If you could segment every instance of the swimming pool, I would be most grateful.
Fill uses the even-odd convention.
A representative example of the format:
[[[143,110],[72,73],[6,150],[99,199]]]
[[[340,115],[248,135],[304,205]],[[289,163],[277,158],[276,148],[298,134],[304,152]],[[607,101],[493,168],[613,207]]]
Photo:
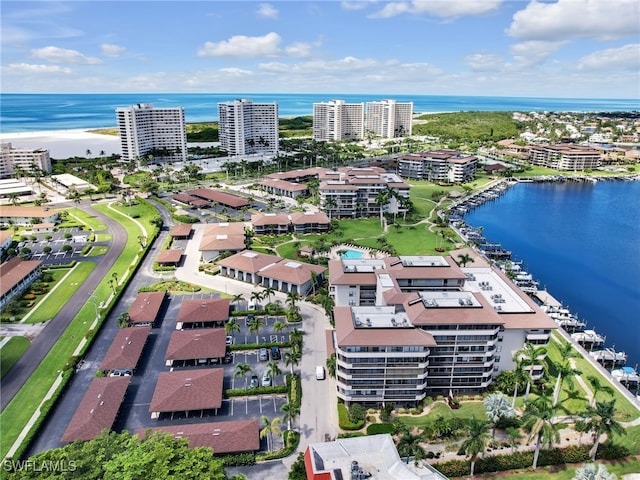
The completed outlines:
[[[341,258],[344,259],[359,259],[363,258],[364,254],[363,252],[355,250],[348,249],[348,250],[341,254]]]

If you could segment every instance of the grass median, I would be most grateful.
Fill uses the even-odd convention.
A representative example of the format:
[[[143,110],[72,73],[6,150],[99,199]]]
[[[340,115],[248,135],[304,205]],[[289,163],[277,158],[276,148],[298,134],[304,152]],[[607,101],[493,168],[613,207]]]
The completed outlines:
[[[0,351],[0,376],[3,376],[7,372],[26,350],[30,344],[29,340],[25,337],[19,336],[11,337]]]
[[[84,337],[88,333],[95,318],[95,301],[88,300],[75,317],[46,356],[13,399],[0,415],[0,425],[2,432],[0,439],[0,457],[4,458],[40,404],[60,372],[65,366]],[[121,223],[127,232],[127,243],[122,253],[107,274],[95,288],[95,300],[98,304],[107,302],[112,293],[108,281],[112,279],[114,272],[120,282],[134,270],[132,264],[139,256],[141,249],[138,237],[142,234],[139,226],[131,219],[112,210],[106,205],[100,204],[93,207]],[[135,211],[139,216],[138,221],[147,227],[147,232],[153,232],[154,228],[149,221],[158,213],[150,204],[144,203]]]

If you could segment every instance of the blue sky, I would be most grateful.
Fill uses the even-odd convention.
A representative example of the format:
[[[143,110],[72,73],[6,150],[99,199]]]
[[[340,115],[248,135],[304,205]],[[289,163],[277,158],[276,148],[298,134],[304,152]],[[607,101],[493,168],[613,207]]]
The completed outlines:
[[[150,92],[284,93],[343,93],[624,98],[640,98],[640,2],[636,0],[581,0],[531,1],[484,0],[374,1],[281,1],[261,2],[239,1],[104,1],[37,2],[1,0],[1,88],[3,93],[127,93]]]

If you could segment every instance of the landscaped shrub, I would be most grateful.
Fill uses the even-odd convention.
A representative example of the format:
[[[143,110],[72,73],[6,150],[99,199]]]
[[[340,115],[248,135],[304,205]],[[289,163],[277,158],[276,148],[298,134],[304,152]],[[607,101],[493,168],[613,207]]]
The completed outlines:
[[[600,444],[597,452],[596,459],[610,460],[624,458],[630,455],[629,449],[627,447],[607,442],[607,443]]]
[[[466,476],[470,474],[470,462],[462,460],[451,460],[446,462],[438,463],[431,465],[447,477],[459,477]],[[479,472],[478,471],[476,463],[475,473]]]
[[[389,423],[381,423],[377,424],[372,424],[367,427],[367,435],[385,434],[387,433],[392,434],[394,430],[394,426]]]
[[[365,434],[361,432],[350,432],[348,433],[339,433],[337,437],[338,438],[351,438],[356,437],[365,436]]]
[[[231,454],[225,455],[219,457],[225,467],[234,466],[247,466],[256,464],[255,454],[256,453],[250,452],[249,453]]]
[[[391,415],[394,407],[394,405],[390,403],[386,403],[381,410],[380,414],[380,418],[382,422],[387,422],[391,419]]]
[[[339,427],[344,430],[358,430],[362,428],[364,424],[364,420],[357,423],[351,423],[349,416],[349,412],[344,404],[345,403],[338,403]]]
[[[366,416],[366,412],[364,408],[360,404],[356,403],[352,403],[349,409],[349,420],[353,423],[357,423],[365,420]]]
[[[279,385],[281,386],[260,387],[244,389],[228,389],[224,391],[224,397],[227,398],[242,396],[264,394],[274,394],[287,393],[287,387],[283,385]]]

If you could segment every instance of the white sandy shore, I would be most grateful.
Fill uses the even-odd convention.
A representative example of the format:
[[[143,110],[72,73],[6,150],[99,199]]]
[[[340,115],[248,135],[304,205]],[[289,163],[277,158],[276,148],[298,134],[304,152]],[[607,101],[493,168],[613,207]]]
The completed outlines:
[[[9,142],[15,147],[45,148],[49,150],[51,158],[62,159],[75,156],[86,157],[89,149],[93,157],[98,157],[103,150],[105,155],[122,154],[119,136],[106,135],[91,133],[86,129],[74,129],[72,130],[36,131],[32,132],[0,133],[0,142]]]

